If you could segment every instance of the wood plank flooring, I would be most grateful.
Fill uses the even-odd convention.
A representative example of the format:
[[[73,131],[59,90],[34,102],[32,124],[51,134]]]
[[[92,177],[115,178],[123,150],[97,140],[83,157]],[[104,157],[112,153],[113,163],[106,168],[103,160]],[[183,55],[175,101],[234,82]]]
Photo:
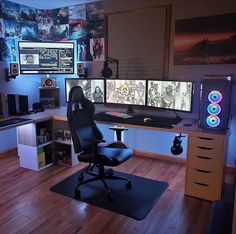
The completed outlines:
[[[185,164],[163,161],[135,156],[122,165],[116,168],[116,170],[152,179],[167,181],[169,185],[168,189],[164,194],[145,219],[141,221],[137,221],[127,217],[57,194],[50,192],[49,188],[84,167],[85,164],[80,164],[76,167],[70,168],[54,165],[40,172],[36,172],[19,167],[19,161],[17,156],[13,154],[0,158],[0,234],[11,233],[62,233],[111,234],[115,233],[128,234],[138,233],[169,234],[204,234],[207,228],[211,202],[198,199],[184,195]],[[233,180],[233,175],[228,175],[226,179],[229,188]],[[225,190],[225,196],[230,195]]]

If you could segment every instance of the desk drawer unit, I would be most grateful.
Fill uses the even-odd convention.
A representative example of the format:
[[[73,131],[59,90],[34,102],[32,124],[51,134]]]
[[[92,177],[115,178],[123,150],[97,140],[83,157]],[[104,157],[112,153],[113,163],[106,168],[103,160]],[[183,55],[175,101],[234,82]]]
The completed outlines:
[[[200,132],[189,136],[188,146],[187,165],[186,173],[185,194],[188,195],[208,200],[216,200],[221,198],[222,177],[223,171],[225,153],[225,149],[226,135],[203,133]]]

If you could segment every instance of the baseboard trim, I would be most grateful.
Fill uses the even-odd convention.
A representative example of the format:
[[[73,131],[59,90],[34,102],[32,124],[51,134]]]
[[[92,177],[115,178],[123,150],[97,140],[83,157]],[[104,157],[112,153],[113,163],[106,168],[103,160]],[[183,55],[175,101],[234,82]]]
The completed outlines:
[[[166,161],[182,163],[186,164],[184,163],[186,163],[186,159],[184,158],[176,157],[172,156],[168,156],[154,153],[146,151],[136,150],[134,150],[134,154],[138,156],[142,156],[152,158],[161,160]]]
[[[2,158],[12,155],[17,155],[17,148],[13,148],[6,150],[7,151],[0,152],[0,158]]]
[[[224,169],[227,173],[235,173],[235,167],[230,165],[226,165],[225,164]]]

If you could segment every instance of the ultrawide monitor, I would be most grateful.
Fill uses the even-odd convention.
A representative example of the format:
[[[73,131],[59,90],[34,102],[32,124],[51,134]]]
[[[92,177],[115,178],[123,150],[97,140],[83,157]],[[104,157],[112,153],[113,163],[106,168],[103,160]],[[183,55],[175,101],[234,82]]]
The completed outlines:
[[[23,74],[74,74],[74,42],[39,42],[19,41],[18,45],[19,47],[19,55],[20,73]]]
[[[146,80],[127,80],[107,79],[106,82],[106,103],[122,104],[135,105],[145,105],[146,103]]]
[[[147,106],[161,108],[166,109],[170,109],[178,111],[192,112],[193,83],[194,82],[182,81],[166,81],[148,80],[147,91]]]
[[[95,103],[104,103],[105,97],[104,98],[105,92],[105,83],[104,79],[91,79],[71,78],[66,78],[65,81],[65,90],[66,102],[70,101],[69,100],[69,93],[72,87],[76,86],[80,86],[83,90],[85,97],[91,101]]]

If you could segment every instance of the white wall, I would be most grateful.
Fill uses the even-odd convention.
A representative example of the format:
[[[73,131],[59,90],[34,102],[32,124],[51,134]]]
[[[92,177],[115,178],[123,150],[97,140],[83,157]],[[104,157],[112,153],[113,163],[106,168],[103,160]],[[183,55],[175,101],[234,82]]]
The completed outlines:
[[[235,0],[186,0],[112,0],[104,0],[105,13],[107,14],[124,11],[149,7],[172,4],[171,25],[170,47],[169,64],[169,80],[190,80],[195,81],[196,86],[193,104],[193,111],[192,115],[186,114],[185,115],[181,114],[182,117],[191,117],[198,118],[199,114],[199,104],[200,82],[202,75],[213,74],[219,75],[226,74],[232,74],[235,81],[236,79],[236,64],[199,65],[173,65],[173,51],[175,27],[175,20],[181,19],[215,15],[230,13],[236,13],[236,4]],[[229,140],[228,157],[227,164],[234,165],[235,155],[235,149],[234,145],[236,141],[236,97],[234,94],[236,90],[235,83],[234,83],[232,91],[230,120],[231,118],[230,130],[231,134]]]

